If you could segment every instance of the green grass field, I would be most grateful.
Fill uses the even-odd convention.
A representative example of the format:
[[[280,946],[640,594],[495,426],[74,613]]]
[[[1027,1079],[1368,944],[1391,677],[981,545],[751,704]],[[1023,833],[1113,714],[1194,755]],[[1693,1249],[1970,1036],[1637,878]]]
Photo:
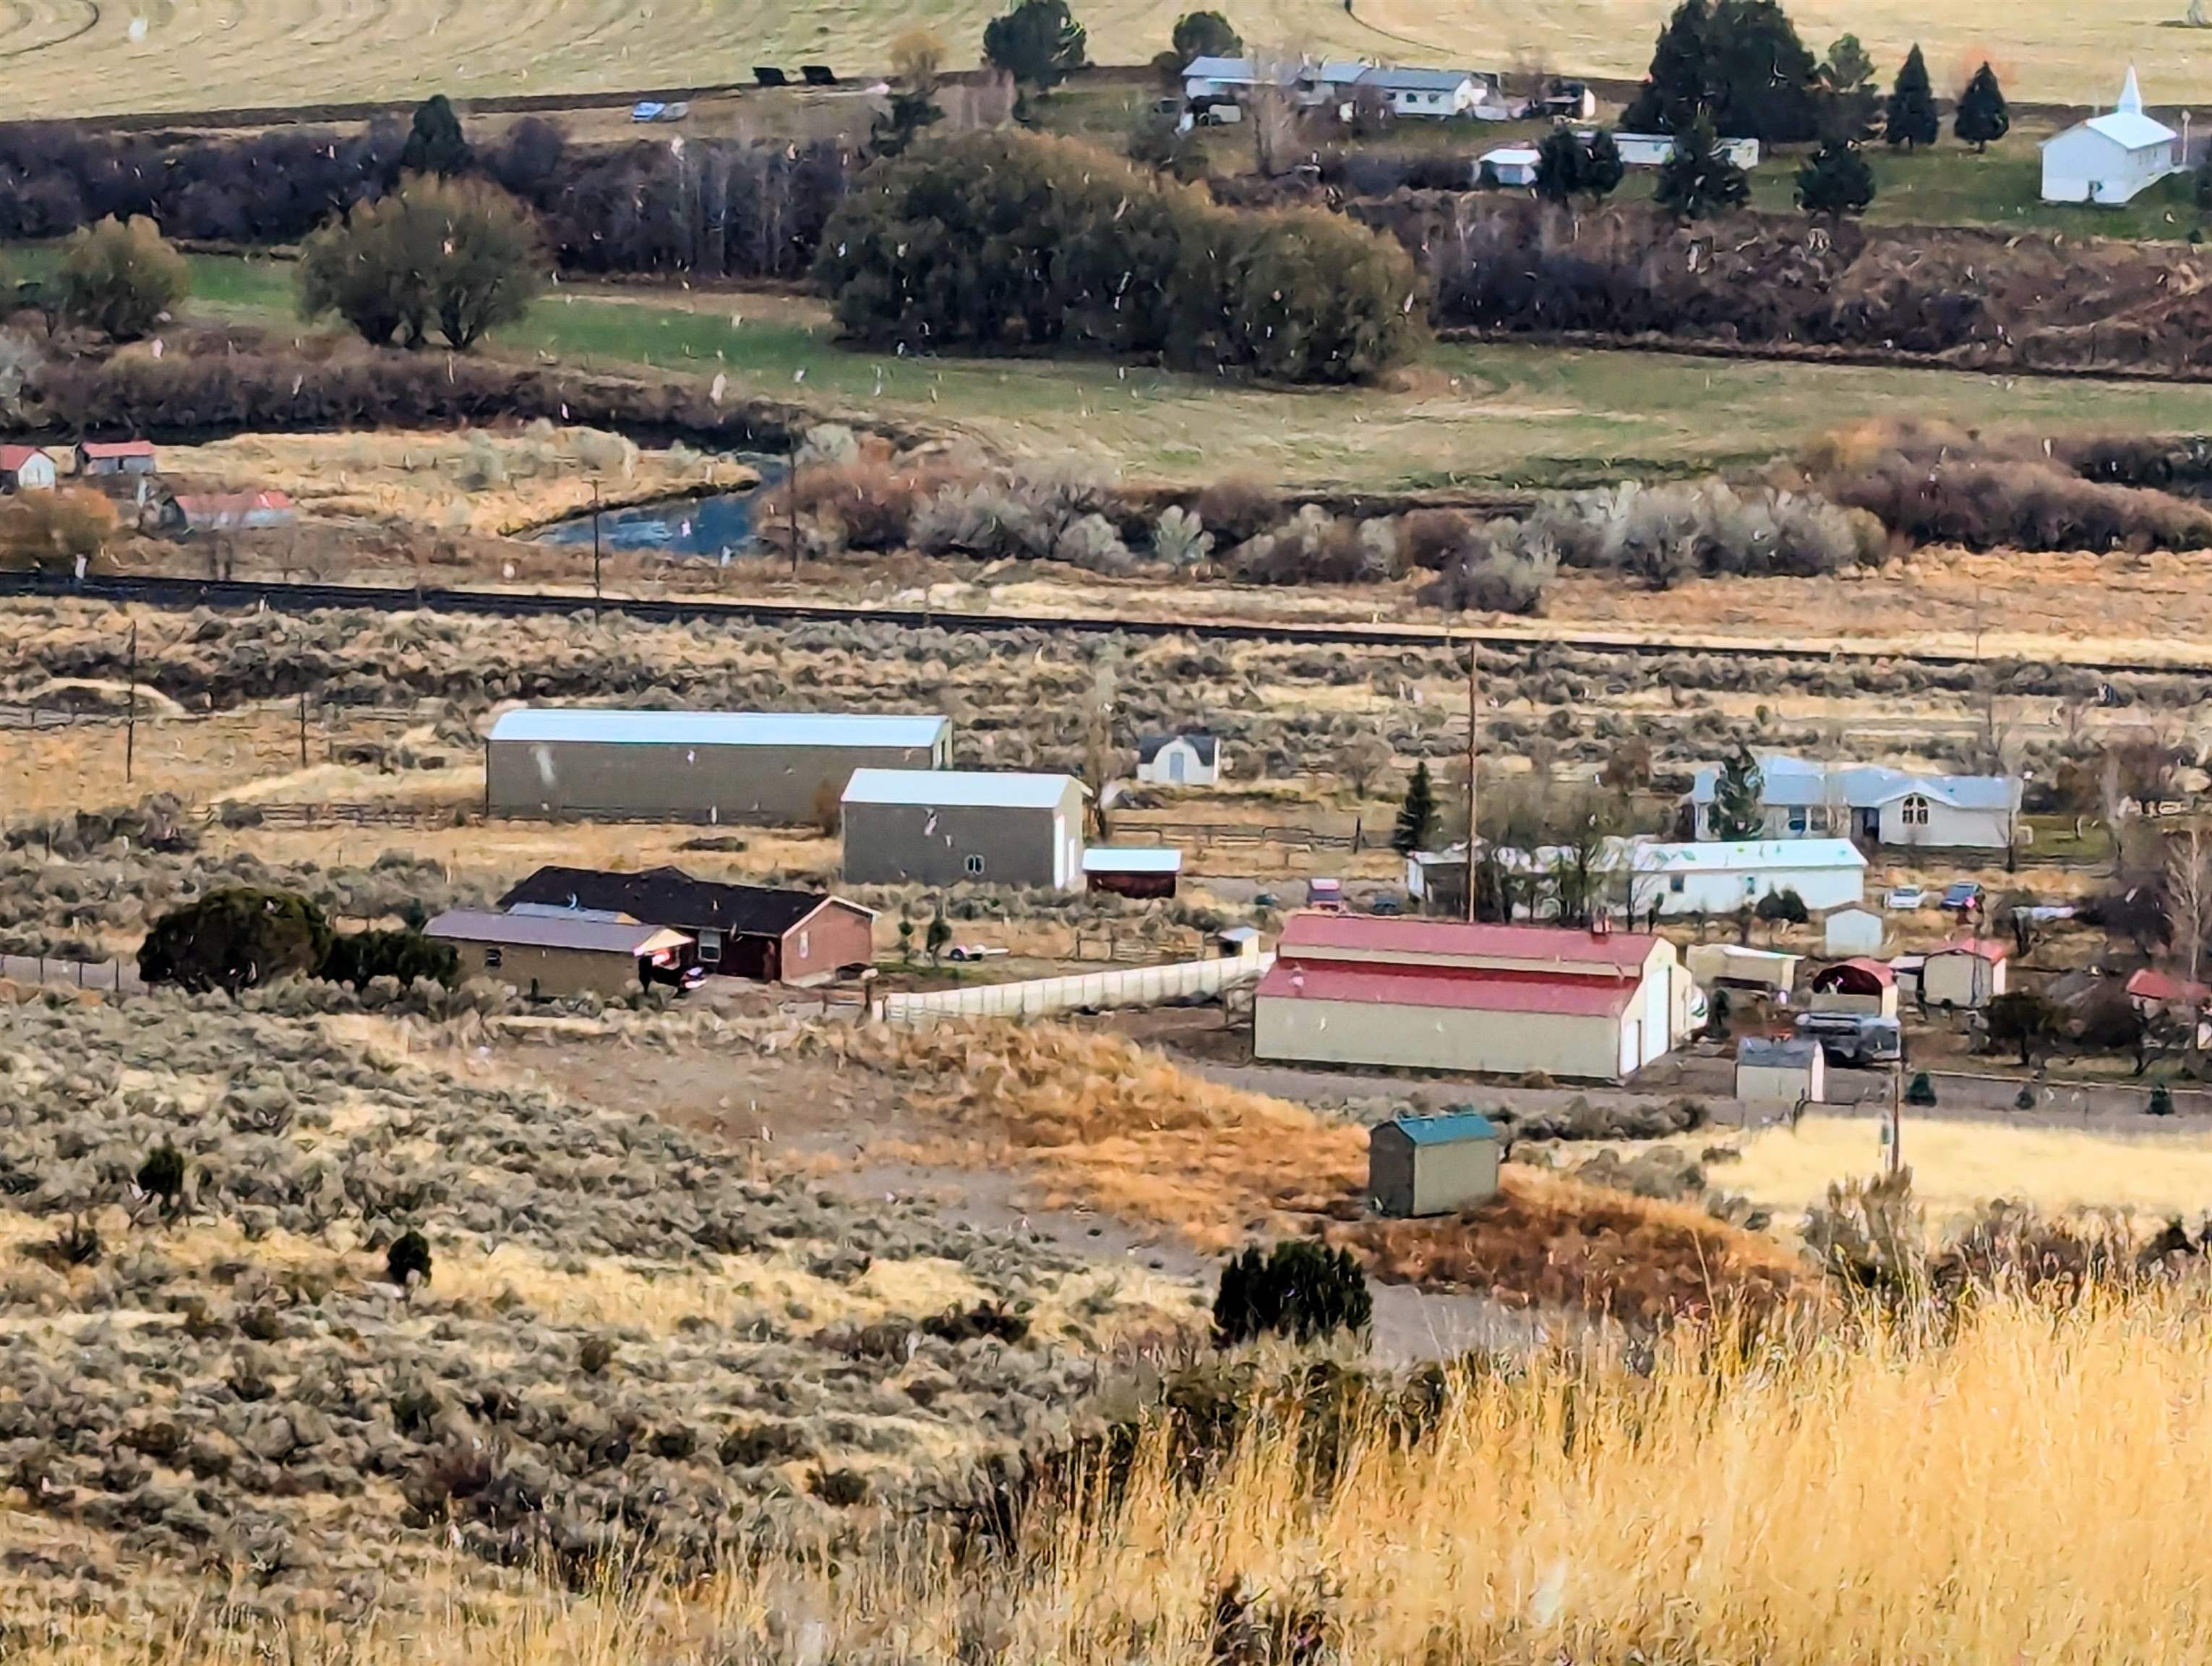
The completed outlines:
[[[1230,385],[1215,379],[1086,360],[908,358],[840,346],[820,301],[784,295],[614,291],[563,285],[490,346],[494,352],[608,371],[633,367],[726,378],[729,391],[818,402],[825,409],[877,411],[972,435],[1012,454],[1083,454],[1139,477],[1188,481],[1237,474],[1306,486],[1549,485],[1677,473],[1771,459],[1838,424],[1905,414],[2044,432],[2202,429],[2208,400],[2203,389],[2147,383],[2039,380],[1948,372],[1798,365],[1532,346],[1437,344],[1389,387],[1304,392]],[[294,320],[292,270],[285,262],[195,257],[192,313],[279,325]]]

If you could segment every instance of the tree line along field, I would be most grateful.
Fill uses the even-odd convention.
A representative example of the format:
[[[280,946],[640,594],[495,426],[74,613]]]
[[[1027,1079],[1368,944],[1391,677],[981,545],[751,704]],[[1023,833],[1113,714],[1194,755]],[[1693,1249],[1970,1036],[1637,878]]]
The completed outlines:
[[[145,0],[130,6],[79,0],[15,0],[0,74],[0,99],[14,118],[41,118],[414,99],[434,90],[477,96],[620,90],[748,81],[754,63],[828,62],[848,76],[882,74],[897,33],[918,24],[935,28],[963,62],[999,6],[991,0],[928,0],[919,5],[745,7],[721,0]],[[2212,37],[2174,30],[2185,0],[2128,0],[2097,7],[2034,0],[1996,15],[1970,8],[1911,6],[1900,0],[1814,0],[1793,10],[1808,43],[1852,32],[1890,66],[1917,40],[1940,85],[1991,58],[2016,96],[2080,105],[2110,100],[2130,58],[2144,64],[2154,101],[2200,98],[2212,88]],[[1261,0],[1231,15],[1246,38],[1299,50],[1504,70],[1524,66],[1630,77],[1641,76],[1668,0],[1507,0],[1475,9],[1439,9],[1416,0]],[[1096,62],[1143,63],[1164,46],[1179,8],[1157,0],[1106,0],[1076,9]]]
[[[1376,386],[1311,393],[1097,361],[903,356],[839,344],[826,306],[812,298],[746,294],[604,289],[562,284],[526,320],[492,337],[489,351],[586,369],[641,368],[724,380],[727,395],[799,398],[830,411],[864,410],[975,438],[1011,457],[1074,454],[1145,480],[1190,484],[1244,473],[1291,487],[1537,486],[1687,473],[1723,464],[1763,462],[1837,426],[1896,414],[2039,432],[2171,432],[2200,425],[2203,394],[2187,386],[2005,377],[1933,370],[1778,363],[1499,344],[1431,344],[1417,364]],[[295,269],[287,262],[194,256],[190,313],[229,323],[295,328]],[[16,264],[34,271],[41,257],[26,251]]]

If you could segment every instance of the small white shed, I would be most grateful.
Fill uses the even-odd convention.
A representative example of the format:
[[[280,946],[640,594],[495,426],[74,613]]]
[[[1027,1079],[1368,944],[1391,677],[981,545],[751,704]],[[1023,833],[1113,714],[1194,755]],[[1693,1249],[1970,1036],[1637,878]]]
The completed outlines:
[[[1762,1038],[1747,1037],[1739,1041],[1734,1097],[1748,1104],[1776,1103],[1792,1105],[1803,1102],[1820,1103],[1825,1097],[1825,1052],[1820,1042],[1813,1037]]]
[[[1218,783],[1221,772],[1221,757],[1218,737],[1201,732],[1189,731],[1145,737],[1139,742],[1136,778],[1141,784],[1170,786],[1211,786]]]
[[[1479,170],[1486,168],[1499,185],[1506,186],[1531,186],[1536,183],[1540,156],[1535,149],[1523,146],[1507,146],[1492,149],[1480,157]]]
[[[1886,921],[1881,911],[1857,902],[1832,909],[1822,921],[1825,954],[1838,958],[1878,955],[1886,936]]]

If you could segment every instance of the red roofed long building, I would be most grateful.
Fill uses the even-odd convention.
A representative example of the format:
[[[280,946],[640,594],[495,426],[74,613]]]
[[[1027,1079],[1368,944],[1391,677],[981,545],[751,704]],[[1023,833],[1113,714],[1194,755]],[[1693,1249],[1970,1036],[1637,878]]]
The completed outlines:
[[[1670,943],[1653,935],[1531,926],[1478,925],[1431,920],[1302,914],[1291,917],[1255,1000],[1255,1055],[1262,1059],[1512,1074],[1540,1070],[1561,1078],[1618,1081],[1666,1054],[1689,1027],[1692,987]]]

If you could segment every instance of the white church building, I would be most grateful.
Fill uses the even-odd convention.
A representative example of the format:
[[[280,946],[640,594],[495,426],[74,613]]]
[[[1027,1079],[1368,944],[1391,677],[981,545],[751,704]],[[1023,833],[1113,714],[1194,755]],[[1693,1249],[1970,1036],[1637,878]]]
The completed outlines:
[[[2042,198],[2045,202],[2115,204],[2128,203],[2152,184],[2186,167],[2185,137],[2145,113],[2135,70],[2130,66],[2117,107],[2056,135],[2042,145]]]

